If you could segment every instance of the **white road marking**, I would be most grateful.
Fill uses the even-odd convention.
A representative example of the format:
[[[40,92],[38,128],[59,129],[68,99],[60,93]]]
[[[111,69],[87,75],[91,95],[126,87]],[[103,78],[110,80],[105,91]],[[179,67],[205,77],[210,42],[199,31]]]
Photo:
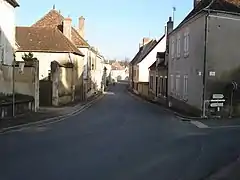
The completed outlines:
[[[204,128],[208,128],[210,127],[205,124],[199,121],[191,121],[189,122],[199,128],[203,129]]]

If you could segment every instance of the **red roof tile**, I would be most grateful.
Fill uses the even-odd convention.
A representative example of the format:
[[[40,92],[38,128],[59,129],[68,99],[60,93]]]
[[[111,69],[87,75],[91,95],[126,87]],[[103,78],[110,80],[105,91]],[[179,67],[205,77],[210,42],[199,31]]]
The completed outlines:
[[[84,56],[69,40],[69,39],[62,34],[59,30],[59,29],[51,27],[16,27],[16,41],[19,46],[19,47],[18,51],[39,52],[69,52]]]
[[[64,18],[59,12],[55,10],[52,10],[49,12],[43,17],[31,26],[34,27],[57,27],[61,32],[63,29],[63,22]],[[89,47],[89,45],[79,34],[76,29],[72,27],[72,32],[71,30],[72,36],[72,41],[75,46],[80,47]]]

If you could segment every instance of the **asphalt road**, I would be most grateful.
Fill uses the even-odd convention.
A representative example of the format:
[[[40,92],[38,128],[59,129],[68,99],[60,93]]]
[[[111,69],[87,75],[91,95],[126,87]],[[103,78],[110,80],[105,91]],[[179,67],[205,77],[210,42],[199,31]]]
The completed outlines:
[[[190,123],[182,121],[160,107],[131,97],[127,91],[125,85],[118,84],[110,89],[110,93],[96,103],[90,108],[75,116],[58,123],[45,126],[19,130],[20,131],[0,135],[0,180],[7,180],[109,180],[199,180],[204,178],[224,165],[236,159],[240,152],[240,129],[200,129]]]

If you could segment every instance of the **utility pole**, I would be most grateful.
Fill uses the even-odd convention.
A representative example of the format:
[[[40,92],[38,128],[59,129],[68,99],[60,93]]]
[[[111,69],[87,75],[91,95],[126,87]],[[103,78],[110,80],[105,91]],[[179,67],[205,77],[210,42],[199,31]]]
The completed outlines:
[[[15,51],[13,56],[14,56],[13,62],[12,77],[12,116],[15,117],[15,66],[16,58]]]

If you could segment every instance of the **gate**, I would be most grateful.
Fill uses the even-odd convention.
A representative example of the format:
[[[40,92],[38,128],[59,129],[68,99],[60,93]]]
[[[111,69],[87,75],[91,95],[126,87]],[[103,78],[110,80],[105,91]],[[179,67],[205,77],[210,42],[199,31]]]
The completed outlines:
[[[40,80],[39,85],[39,102],[40,106],[52,106],[52,81],[50,80]]]

